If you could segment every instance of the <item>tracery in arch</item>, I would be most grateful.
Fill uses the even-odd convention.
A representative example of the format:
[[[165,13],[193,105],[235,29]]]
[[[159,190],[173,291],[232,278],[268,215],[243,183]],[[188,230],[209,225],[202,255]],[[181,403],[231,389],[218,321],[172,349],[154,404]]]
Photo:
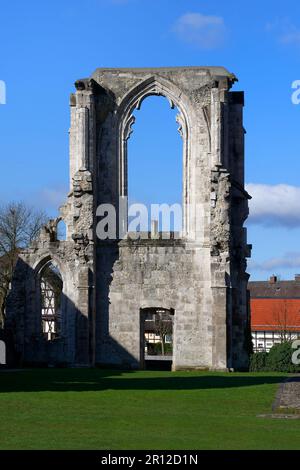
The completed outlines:
[[[182,170],[181,179],[181,192],[180,203],[183,210],[187,197],[186,182],[188,171],[187,166],[189,146],[188,145],[188,125],[186,113],[181,102],[179,105],[179,91],[170,90],[163,84],[152,78],[139,85],[136,89],[129,92],[126,98],[120,106],[119,112],[120,116],[119,141],[119,195],[122,197],[128,197],[128,140],[132,134],[136,118],[134,114],[136,110],[140,110],[142,104],[145,99],[151,96],[161,96],[167,99],[172,110],[176,107],[177,113],[176,120],[178,124],[178,130],[183,142],[183,153],[179,158],[179,163]],[[172,184],[172,181],[166,179],[166,184]],[[183,228],[181,223],[180,231]],[[155,134],[152,138],[155,139]]]
[[[127,143],[128,157],[128,201],[129,205],[128,220],[130,232],[150,232],[152,219],[158,221],[158,230],[166,232],[173,231],[181,231],[182,227],[182,140],[177,130],[176,116],[178,111],[174,106],[170,111],[169,104],[165,97],[151,96],[146,99],[139,110],[134,110],[135,123],[131,131],[130,139]],[[171,208],[175,203],[178,207],[175,214],[174,209],[163,217],[162,213],[154,208],[152,204],[166,204]],[[135,228],[131,223],[136,218],[137,204],[143,204],[142,215],[143,219],[140,225]],[[133,118],[130,122],[134,122]]]

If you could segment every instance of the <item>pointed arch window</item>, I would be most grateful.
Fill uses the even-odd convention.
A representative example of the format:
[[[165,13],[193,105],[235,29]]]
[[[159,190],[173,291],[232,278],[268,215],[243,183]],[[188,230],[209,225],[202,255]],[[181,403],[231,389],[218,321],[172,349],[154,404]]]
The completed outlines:
[[[165,97],[169,102],[171,109],[177,108],[178,114],[176,119],[179,126],[178,130],[182,139],[183,156],[182,161],[182,210],[183,214],[182,227],[182,235],[185,236],[189,230],[189,214],[185,207],[189,204],[189,193],[188,189],[189,175],[188,166],[190,150],[189,139],[189,128],[186,109],[182,102],[187,100],[183,98],[182,94],[174,85],[160,77],[158,81],[155,76],[148,79],[129,92],[120,105],[119,110],[119,125],[118,129],[119,141],[119,191],[120,201],[124,200],[127,205],[128,191],[128,140],[133,130],[132,126],[135,122],[135,117],[133,114],[135,110],[139,110],[143,101],[148,97],[155,96]],[[120,222],[121,226],[121,233],[126,235],[128,228],[128,222],[127,218],[123,218]]]
[[[57,267],[52,262],[48,262],[41,272],[40,281],[41,305],[41,310],[42,332],[47,341],[51,341],[61,336],[61,317],[62,295],[63,283],[61,275]]]
[[[142,214],[139,231],[151,232],[151,220],[157,221],[158,230],[174,230],[180,232],[182,228],[182,155],[182,139],[176,131],[178,127],[178,110],[175,106],[170,110],[167,99],[162,96],[149,96],[143,102],[142,107],[138,110],[134,110],[132,117],[135,121],[133,134],[127,144],[128,159],[127,180],[127,190],[129,211],[128,216],[128,223],[130,227],[130,220],[137,217],[129,212],[132,203],[134,208],[140,204],[148,211]],[[163,219],[161,210],[157,215],[152,209],[153,203],[159,206],[164,204],[173,210]],[[173,208],[178,207],[177,212]]]

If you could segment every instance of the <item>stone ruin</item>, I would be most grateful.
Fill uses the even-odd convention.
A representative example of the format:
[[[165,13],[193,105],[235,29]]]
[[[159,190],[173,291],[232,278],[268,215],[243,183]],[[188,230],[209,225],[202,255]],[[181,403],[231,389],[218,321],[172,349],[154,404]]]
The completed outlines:
[[[21,252],[15,271],[6,311],[6,329],[12,332],[20,363],[34,365],[99,366],[138,369],[146,366],[144,331],[145,313],[152,320],[157,312],[167,312],[172,321],[172,370],[191,369],[227,370],[248,368],[249,314],[247,288],[246,257],[251,256],[243,225],[248,215],[248,195],[244,188],[244,163],[243,92],[229,91],[237,78],[222,67],[167,67],[165,68],[97,69],[90,78],[78,80],[75,84],[76,88],[70,99],[71,118],[70,137],[70,191],[57,219],[51,221],[42,229],[38,240]],[[179,236],[168,236],[152,230],[148,237],[138,238],[127,234],[127,220],[120,218],[120,201],[127,197],[127,143],[134,120],[133,113],[149,95],[160,95],[167,98],[172,108],[177,106],[179,128],[183,141],[183,229]],[[121,231],[125,236],[100,241],[96,233],[97,221],[96,210],[100,204],[112,204],[116,209],[118,235]],[[58,240],[57,227],[62,219],[66,225],[66,240]]]

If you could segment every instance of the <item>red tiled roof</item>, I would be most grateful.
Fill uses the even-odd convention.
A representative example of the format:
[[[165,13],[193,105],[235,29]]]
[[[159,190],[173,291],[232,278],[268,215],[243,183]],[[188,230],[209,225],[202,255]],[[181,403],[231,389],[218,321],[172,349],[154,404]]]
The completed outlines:
[[[251,327],[252,331],[274,331],[278,330],[295,331],[300,331],[300,299],[270,299],[252,298],[250,302],[251,308]]]

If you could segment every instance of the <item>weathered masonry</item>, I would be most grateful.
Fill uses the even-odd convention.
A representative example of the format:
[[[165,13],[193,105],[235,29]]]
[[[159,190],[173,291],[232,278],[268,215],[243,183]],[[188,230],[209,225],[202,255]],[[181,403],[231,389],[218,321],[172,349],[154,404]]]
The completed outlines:
[[[163,324],[172,326],[172,370],[206,368],[216,370],[245,368],[248,362],[247,343],[249,336],[246,259],[249,254],[244,223],[248,214],[248,195],[244,188],[244,164],[243,93],[229,91],[236,78],[223,67],[169,67],[167,68],[97,69],[91,77],[76,81],[76,92],[71,95],[70,162],[70,190],[60,218],[50,221],[30,248],[21,253],[15,273],[7,309],[6,327],[13,331],[17,350],[23,363],[79,365],[100,365],[135,368],[143,367],[145,362],[144,321],[155,324],[156,314],[167,312],[168,320]],[[133,113],[149,95],[162,95],[179,110],[178,122],[183,141],[183,230],[179,237],[150,231],[147,238],[140,239],[127,234],[127,219],[119,218],[122,202],[127,195],[127,143],[134,120]],[[96,235],[97,218],[96,211],[99,204],[114,204],[117,217],[117,232],[126,234],[120,239],[99,240]],[[67,227],[66,241],[58,241],[57,226],[62,219]]]

